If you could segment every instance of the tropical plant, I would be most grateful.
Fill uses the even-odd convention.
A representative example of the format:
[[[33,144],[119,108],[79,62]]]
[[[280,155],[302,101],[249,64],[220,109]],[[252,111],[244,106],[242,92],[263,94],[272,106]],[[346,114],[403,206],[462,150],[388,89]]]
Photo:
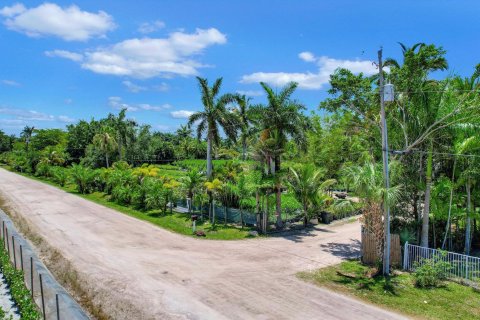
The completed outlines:
[[[321,170],[317,169],[311,164],[301,165],[299,169],[290,168],[291,173],[288,180],[288,183],[296,198],[302,205],[305,226],[307,225],[309,217],[310,209],[313,204],[319,204],[319,202],[323,202],[325,198],[325,191],[337,182],[333,178],[325,181],[321,180],[323,173]]]
[[[95,173],[92,169],[86,168],[82,166],[77,164],[72,164],[71,174],[73,181],[76,185],[78,192],[84,194],[90,193],[92,190]]]
[[[212,87],[209,87],[207,79],[197,77],[201,93],[201,99],[204,109],[191,115],[188,122],[189,127],[196,124],[197,138],[200,140],[203,135],[206,135],[207,143],[207,177],[209,180],[212,176],[212,146],[220,144],[220,128],[222,128],[226,135],[233,140],[236,140],[238,124],[238,118],[226,107],[230,104],[236,102],[236,96],[231,94],[226,94],[219,96],[222,78],[216,80]]]
[[[267,96],[267,104],[263,106],[259,105],[252,108],[260,124],[262,131],[260,139],[263,140],[274,138],[274,149],[280,151],[273,156],[274,165],[272,170],[274,174],[281,170],[281,155],[290,136],[296,142],[299,147],[305,149],[306,145],[306,141],[305,131],[308,127],[308,122],[305,117],[300,112],[306,108],[301,103],[291,98],[296,89],[298,84],[294,82],[288,84],[277,93],[268,84],[261,82],[261,85]],[[282,227],[281,206],[281,197],[282,187],[280,184],[276,186],[276,214],[278,227]]]
[[[105,129],[105,131],[101,133],[96,134],[93,139],[93,143],[104,155],[107,168],[109,167],[109,154],[113,151],[114,151],[117,146],[117,142],[116,142],[114,137],[108,132],[108,129]]]

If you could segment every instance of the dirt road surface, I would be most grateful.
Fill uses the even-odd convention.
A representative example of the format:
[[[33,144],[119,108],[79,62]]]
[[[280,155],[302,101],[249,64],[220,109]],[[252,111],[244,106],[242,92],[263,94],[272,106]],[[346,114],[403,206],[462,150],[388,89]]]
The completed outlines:
[[[286,237],[237,241],[208,241],[181,236],[67,193],[54,187],[0,169],[0,194],[17,214],[21,214],[51,246],[56,249],[68,260],[97,294],[96,301],[115,319],[357,319],[404,319],[401,316],[312,285],[296,279],[295,272],[336,264],[344,258],[358,255],[360,226],[357,222],[331,227],[322,227],[310,233]]]

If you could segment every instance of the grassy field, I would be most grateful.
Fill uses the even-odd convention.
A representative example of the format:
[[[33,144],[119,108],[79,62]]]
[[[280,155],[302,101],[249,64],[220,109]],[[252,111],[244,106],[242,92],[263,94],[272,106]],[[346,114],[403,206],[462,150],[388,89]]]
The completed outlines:
[[[404,273],[392,276],[388,279],[381,277],[370,278],[365,275],[369,273],[370,268],[362,265],[357,261],[347,261],[338,265],[310,272],[298,273],[300,278],[326,288],[354,296],[370,303],[420,319],[480,319],[480,293],[476,292],[471,288],[452,282],[446,282],[441,287],[429,289],[422,289],[414,287],[412,275],[408,273]],[[340,276],[337,272],[344,274]]]
[[[36,177],[28,174],[16,173],[31,179],[46,183],[70,193],[104,206],[136,218],[146,221],[163,228],[180,234],[193,237],[192,230],[192,223],[189,216],[185,214],[174,212],[171,214],[168,213],[164,215],[159,211],[150,211],[144,212],[129,206],[121,205],[109,200],[109,196],[100,192],[96,192],[89,194],[79,194],[73,184],[68,184],[63,187],[44,177]],[[205,239],[222,240],[236,240],[249,238],[248,232],[252,229],[248,228],[241,229],[240,227],[229,225],[224,225],[220,220],[214,228],[208,221],[197,221],[197,230],[203,230],[206,235]],[[7,166],[1,166],[2,168],[9,169]]]

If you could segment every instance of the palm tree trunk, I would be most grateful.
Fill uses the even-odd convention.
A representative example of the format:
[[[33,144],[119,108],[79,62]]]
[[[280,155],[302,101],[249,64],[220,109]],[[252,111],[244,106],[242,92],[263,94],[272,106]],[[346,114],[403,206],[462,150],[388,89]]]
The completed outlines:
[[[445,249],[446,242],[447,238],[447,236],[451,230],[451,213],[453,197],[455,178],[455,173],[457,158],[455,157],[453,166],[452,181],[452,187],[451,185],[449,204],[448,215],[446,228],[443,242],[442,243],[442,250]]]
[[[422,220],[421,244],[422,247],[428,247],[429,245],[428,236],[429,238],[429,224],[430,202],[431,195],[432,175],[433,149],[433,142],[434,141],[430,140],[430,145],[428,153],[427,161],[426,176],[426,187],[424,208]]]
[[[212,142],[211,135],[210,132],[207,136],[207,179],[210,179],[212,176]]]
[[[215,226],[216,222],[215,211],[215,207],[213,199],[213,195],[212,198],[212,203],[211,201],[212,210],[212,225]]]
[[[471,243],[471,219],[470,215],[471,207],[471,182],[470,177],[468,177],[466,185],[467,198],[466,219],[465,240],[465,246],[464,250],[466,255],[470,255]]]
[[[242,157],[245,162],[246,158],[246,153],[247,149],[246,151],[247,147],[246,139],[247,138],[243,137],[242,146]]]
[[[108,153],[107,151],[105,155],[106,160],[106,164],[107,168],[109,168],[109,164]]]
[[[281,183],[279,179],[276,188],[276,224],[277,228],[282,228],[283,224],[281,214]],[[280,156],[277,156],[275,160],[275,171],[279,171],[280,169]]]

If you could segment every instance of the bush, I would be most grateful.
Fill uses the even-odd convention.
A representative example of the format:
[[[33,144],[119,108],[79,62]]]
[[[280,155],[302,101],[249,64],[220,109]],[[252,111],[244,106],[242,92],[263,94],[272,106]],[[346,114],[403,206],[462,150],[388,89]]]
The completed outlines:
[[[85,194],[92,192],[95,173],[92,169],[86,168],[81,165],[73,164],[71,172],[73,180],[77,187],[78,192]]]
[[[414,265],[415,269],[413,275],[416,286],[421,288],[436,287],[444,280],[446,280],[446,270],[449,270],[451,266],[448,262],[446,262],[441,259],[446,254],[443,253],[439,256],[435,256],[432,258],[427,259],[423,259],[421,263],[416,262]]]
[[[59,184],[60,186],[64,187],[67,182],[69,177],[67,169],[60,167],[51,167],[50,170],[52,176],[55,182]]]

